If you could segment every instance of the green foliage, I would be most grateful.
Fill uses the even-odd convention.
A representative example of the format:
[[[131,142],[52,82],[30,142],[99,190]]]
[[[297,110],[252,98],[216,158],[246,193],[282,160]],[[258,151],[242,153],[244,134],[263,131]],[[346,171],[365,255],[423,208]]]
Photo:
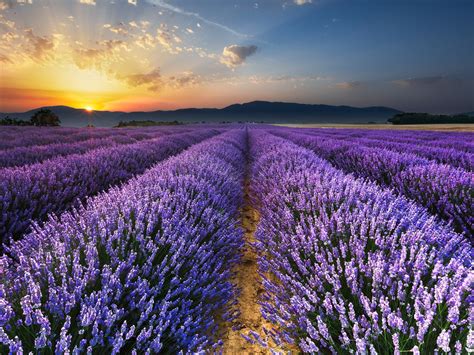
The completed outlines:
[[[43,108],[34,113],[34,114],[31,118],[31,123],[36,126],[60,126],[61,122],[59,118],[54,112],[49,109],[48,109]]]
[[[11,118],[8,116],[7,116],[2,119],[0,119],[0,125],[5,126],[29,126],[33,124],[29,121],[26,121],[20,120],[17,118]]]
[[[462,114],[463,115],[434,115],[426,113],[400,113],[389,119],[388,121],[395,125],[412,124],[453,124],[474,123],[474,117]]]
[[[175,120],[176,121],[166,122],[161,122],[148,120],[140,121],[133,120],[131,121],[120,121],[116,127],[134,127],[151,126],[155,126],[176,125],[181,125],[184,123],[181,123]]]

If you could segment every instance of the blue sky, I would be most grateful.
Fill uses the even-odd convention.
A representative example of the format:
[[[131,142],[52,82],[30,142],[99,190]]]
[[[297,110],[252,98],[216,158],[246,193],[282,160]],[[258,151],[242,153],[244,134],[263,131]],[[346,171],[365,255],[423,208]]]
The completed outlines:
[[[383,105],[409,111],[449,113],[474,110],[474,1],[412,0],[408,1],[360,0],[251,0],[0,0],[0,59],[2,66],[0,73],[0,109],[24,108],[41,102],[69,104],[79,106],[89,103],[97,108],[118,109],[143,109],[207,106],[221,107],[231,103],[255,100],[265,100],[362,106]]]

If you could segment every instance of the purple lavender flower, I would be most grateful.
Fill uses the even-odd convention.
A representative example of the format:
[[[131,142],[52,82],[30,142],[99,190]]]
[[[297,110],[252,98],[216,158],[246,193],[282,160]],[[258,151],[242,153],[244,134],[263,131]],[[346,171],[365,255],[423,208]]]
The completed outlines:
[[[239,209],[242,203],[246,136],[244,129],[232,130],[193,146],[185,152],[157,165],[120,187],[115,187],[88,200],[87,205],[48,220],[43,227],[37,227],[20,241],[11,244],[9,255],[0,258],[4,273],[0,276],[1,300],[8,306],[2,314],[2,342],[10,348],[22,347],[25,352],[49,347],[60,352],[87,353],[98,352],[180,352],[199,352],[220,343],[213,335],[218,311],[229,311],[236,294],[230,281],[230,267],[239,260],[239,250],[243,243],[241,230],[238,225]],[[180,138],[188,144],[211,134],[205,132]],[[183,147],[184,143],[176,141],[175,147]],[[19,332],[17,326],[28,331]],[[12,314],[10,308],[20,311]]]
[[[472,247],[464,235],[455,233],[452,228],[429,214],[426,209],[375,184],[344,173],[310,151],[261,130],[250,131],[253,180],[252,189],[260,207],[261,220],[256,234],[261,258],[260,262],[271,275],[263,281],[268,297],[261,308],[264,315],[293,337],[304,352],[310,352],[316,349],[380,353],[389,348],[396,352],[408,351],[415,345],[424,351],[433,351],[437,346],[436,341],[427,341],[429,335],[441,333],[436,324],[446,322],[462,343],[466,342],[466,314],[469,307],[467,298]],[[343,143],[331,147],[327,157],[341,159],[340,154],[347,154]],[[296,137],[290,130],[280,129],[277,135]],[[321,148],[326,140],[311,138]],[[302,144],[306,139],[298,134],[298,143]],[[327,328],[329,336],[321,337]]]

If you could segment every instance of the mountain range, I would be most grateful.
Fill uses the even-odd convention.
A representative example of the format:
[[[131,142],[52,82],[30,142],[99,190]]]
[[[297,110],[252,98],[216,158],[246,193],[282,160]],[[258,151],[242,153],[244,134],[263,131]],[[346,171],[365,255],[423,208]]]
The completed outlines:
[[[83,109],[78,109],[67,106],[53,106],[43,107],[50,109],[59,116],[62,126],[80,127],[85,126],[90,122],[96,127],[111,127],[117,125],[120,121],[147,120],[160,122],[177,121],[185,123],[202,122],[212,123],[223,122],[236,122],[240,121],[270,123],[365,123],[369,122],[384,123],[390,118],[401,111],[388,107],[378,106],[361,108],[348,106],[336,106],[317,104],[304,104],[280,102],[255,101],[246,103],[230,105],[221,109],[213,108],[192,108],[172,110],[160,110],[148,112],[95,111],[89,112]],[[0,118],[7,116],[24,120],[29,120],[38,109],[17,113],[0,113]]]

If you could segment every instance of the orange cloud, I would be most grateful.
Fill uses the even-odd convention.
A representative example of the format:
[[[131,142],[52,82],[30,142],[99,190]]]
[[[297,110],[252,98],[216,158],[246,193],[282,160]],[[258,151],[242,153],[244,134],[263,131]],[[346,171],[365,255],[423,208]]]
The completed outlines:
[[[148,73],[142,74],[131,74],[120,78],[123,80],[130,86],[134,87],[141,86],[147,86],[149,91],[158,91],[161,86],[161,75],[159,69],[156,69]]]
[[[32,29],[25,29],[25,37],[29,46],[29,52],[32,59],[37,60],[42,60],[50,58],[52,55],[52,51],[54,48],[54,42],[51,38],[38,36],[34,34]]]

